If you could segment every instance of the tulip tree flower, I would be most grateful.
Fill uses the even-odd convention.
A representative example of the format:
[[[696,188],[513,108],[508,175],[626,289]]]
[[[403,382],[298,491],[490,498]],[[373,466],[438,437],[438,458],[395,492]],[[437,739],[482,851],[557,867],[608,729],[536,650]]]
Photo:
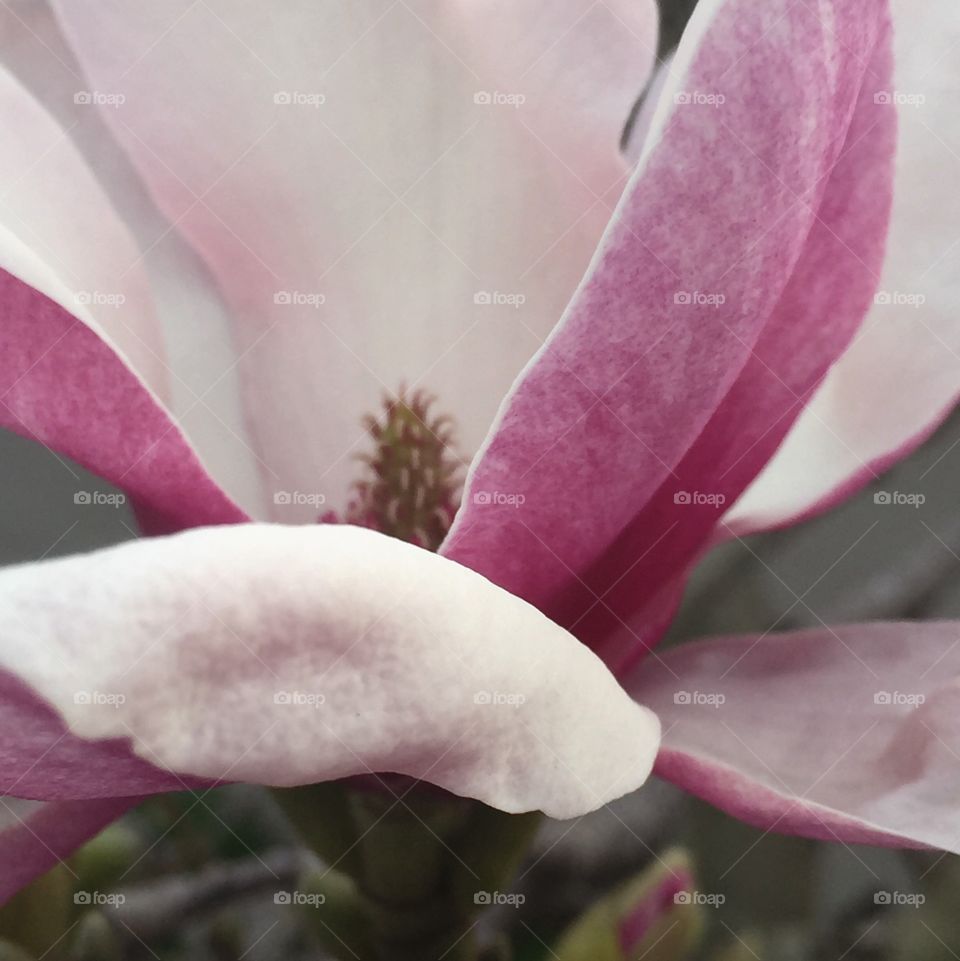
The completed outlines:
[[[957,395],[957,196],[941,188],[960,150],[950,55],[960,27],[946,2],[701,0],[629,144],[635,165],[618,149],[625,120],[653,70],[658,28],[653,0],[410,2],[56,0],[53,9],[87,82],[76,109],[98,111],[164,215],[203,258],[226,303],[261,496],[231,494],[235,470],[175,408],[164,344],[138,248],[79,145],[11,73],[0,73],[2,216],[0,223],[0,423],[97,473],[129,496],[146,539],[89,554],[0,571],[0,753],[3,763],[0,895],[7,897],[147,795],[234,781],[290,787],[375,772],[405,774],[504,811],[576,817],[640,786],[652,770],[756,826],[815,837],[957,851],[959,624],[882,624],[704,641],[656,653],[692,565],[719,540],[794,522],[830,507],[915,447],[948,412]],[[428,385],[473,458],[453,525],[446,495],[397,431],[390,494],[437,498],[440,534],[405,544],[387,531],[388,495],[358,515],[349,490],[366,437],[360,420],[399,384]],[[322,522],[314,491],[344,524]],[[903,306],[908,293],[925,293],[922,313]]]

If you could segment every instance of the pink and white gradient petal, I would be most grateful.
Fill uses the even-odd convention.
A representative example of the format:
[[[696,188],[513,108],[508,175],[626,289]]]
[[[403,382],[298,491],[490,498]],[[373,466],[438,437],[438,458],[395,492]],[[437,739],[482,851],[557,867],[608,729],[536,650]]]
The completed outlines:
[[[352,455],[365,440],[359,420],[402,382],[431,389],[457,422],[464,452],[478,448],[510,383],[556,322],[587,265],[621,188],[626,167],[615,152],[630,103],[643,86],[657,35],[652,0],[629,5],[555,4],[541,21],[526,4],[497,7],[501,15],[477,18],[468,4],[369,0],[340,4],[298,0],[266,8],[259,0],[130,4],[123,0],[69,0],[55,8],[93,87],[124,92],[126,102],[104,114],[149,185],[158,205],[207,259],[236,318],[235,334],[251,429],[268,489],[322,492],[333,509],[341,506],[356,469]],[[576,77],[581,96],[550,101],[551,83],[567,89]],[[284,511],[284,520],[313,520],[306,509]],[[505,61],[496,51],[516,44],[515,56]]]
[[[581,815],[639,786],[652,767],[660,732],[655,716],[632,701],[596,656],[530,606],[453,561],[369,530],[339,525],[292,526],[248,524],[207,528],[132,543],[86,555],[5,569],[0,575],[0,669],[6,672],[0,752],[9,771],[24,768],[9,792],[35,798],[69,799],[140,794],[183,787],[185,778],[295,785],[376,772],[404,773],[512,813],[540,809],[557,818]],[[62,718],[69,736],[52,742],[51,708]]]
[[[656,711],[663,725],[663,743],[655,772],[738,818],[766,830],[837,841],[907,847],[932,847],[960,853],[960,822],[955,809],[960,782],[960,624],[952,622],[847,625],[778,635],[722,638],[688,643],[648,659],[627,682],[627,689]]]
[[[242,521],[246,516],[211,478],[163,402],[168,392],[162,342],[139,261],[139,252],[65,132],[10,74],[0,68],[0,106],[8,132],[0,152],[0,296],[4,311],[0,331],[0,425],[43,444],[93,471],[129,493],[148,531],[172,530],[194,525]]]
[[[471,472],[466,500],[443,551],[534,603],[591,645],[602,649],[608,633],[666,592],[710,539],[719,516],[764,465],[823,374],[846,346],[866,312],[878,278],[889,209],[895,117],[894,107],[873,102],[873,85],[890,79],[889,24],[883,6],[871,3],[765,4],[717,0],[699,4],[672,63],[636,172],[591,269],[558,328],[518,381]],[[644,614],[640,638],[602,653],[611,665],[652,641],[665,618],[660,607]]]
[[[896,71],[891,84],[877,84],[874,95],[895,102],[900,117],[893,215],[886,258],[874,306],[858,336],[835,365],[769,465],[725,517],[725,523],[738,534],[782,526],[826,510],[872,480],[923,441],[953,408],[960,393],[960,197],[946,186],[960,166],[960,122],[956,111],[960,82],[955,66],[955,51],[960,39],[960,23],[955,6],[941,0],[917,6],[904,0],[893,0]]]

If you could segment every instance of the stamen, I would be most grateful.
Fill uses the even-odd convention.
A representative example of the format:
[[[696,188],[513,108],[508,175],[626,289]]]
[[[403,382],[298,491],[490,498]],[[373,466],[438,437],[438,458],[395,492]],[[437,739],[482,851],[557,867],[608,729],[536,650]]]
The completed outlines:
[[[358,461],[364,465],[365,476],[354,483],[351,498],[344,519],[346,523],[369,527],[431,550],[438,548],[450,527],[459,504],[462,484],[461,460],[453,447],[453,422],[449,417],[432,413],[435,398],[420,389],[408,396],[402,387],[396,395],[384,397],[382,418],[367,415],[362,421],[375,446],[374,453],[358,455]],[[321,520],[336,522],[336,516],[327,513]]]

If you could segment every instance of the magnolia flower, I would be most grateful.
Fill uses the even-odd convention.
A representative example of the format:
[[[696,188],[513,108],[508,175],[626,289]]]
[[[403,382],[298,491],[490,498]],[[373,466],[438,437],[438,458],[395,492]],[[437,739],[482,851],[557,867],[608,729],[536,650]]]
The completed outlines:
[[[661,775],[756,825],[825,838],[960,849],[956,816],[958,625],[871,625],[699,642],[656,654],[691,567],[718,540],[793,522],[829,507],[915,447],[952,406],[957,392],[956,196],[940,188],[960,148],[949,54],[960,29],[948,4],[864,1],[702,0],[673,59],[660,72],[624,159],[620,134],[655,61],[656,15],[653,1],[320,2],[65,0],[53,4],[69,49],[43,41],[68,66],[75,55],[85,78],[42,93],[57,121],[9,71],[0,75],[2,204],[0,423],[89,468],[128,494],[147,539],[94,553],[10,568],[0,573],[0,678],[4,897],[146,795],[234,780],[288,786],[370,772],[401,772],[502,809],[574,817]],[[361,417],[401,383],[431,386],[473,458],[461,507],[437,554],[362,527],[314,523],[319,499],[342,515],[363,437]],[[73,127],[97,110],[169,223],[193,245],[224,296],[235,354],[193,397],[172,372],[146,278],[143,253],[168,235],[133,241],[136,202],[105,163],[107,137],[74,139]],[[200,414],[235,363],[257,476],[239,464],[235,424]],[[196,364],[210,354],[198,307],[168,284],[160,293],[182,316],[171,352]],[[922,313],[901,303],[910,292],[926,295]]]

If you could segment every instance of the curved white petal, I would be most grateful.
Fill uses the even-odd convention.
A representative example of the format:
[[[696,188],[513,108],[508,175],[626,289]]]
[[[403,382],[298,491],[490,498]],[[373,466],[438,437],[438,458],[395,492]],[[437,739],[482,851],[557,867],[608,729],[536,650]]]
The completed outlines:
[[[0,735],[0,753],[13,768],[22,756],[31,760],[15,791],[34,797],[116,796],[171,788],[171,777],[145,772],[142,760],[185,776],[291,785],[372,772],[405,773],[514,813],[539,808],[556,817],[571,817],[595,808],[643,783],[653,763],[660,728],[654,715],[633,703],[595,655],[533,608],[452,561],[368,530],[332,525],[305,527],[242,525],[203,529],[70,558],[10,569],[0,574],[0,665],[62,714],[70,733],[41,753],[30,730],[49,732],[48,713],[9,684],[4,686],[5,711],[19,713]],[[130,740],[136,756],[117,749],[117,738]]]

